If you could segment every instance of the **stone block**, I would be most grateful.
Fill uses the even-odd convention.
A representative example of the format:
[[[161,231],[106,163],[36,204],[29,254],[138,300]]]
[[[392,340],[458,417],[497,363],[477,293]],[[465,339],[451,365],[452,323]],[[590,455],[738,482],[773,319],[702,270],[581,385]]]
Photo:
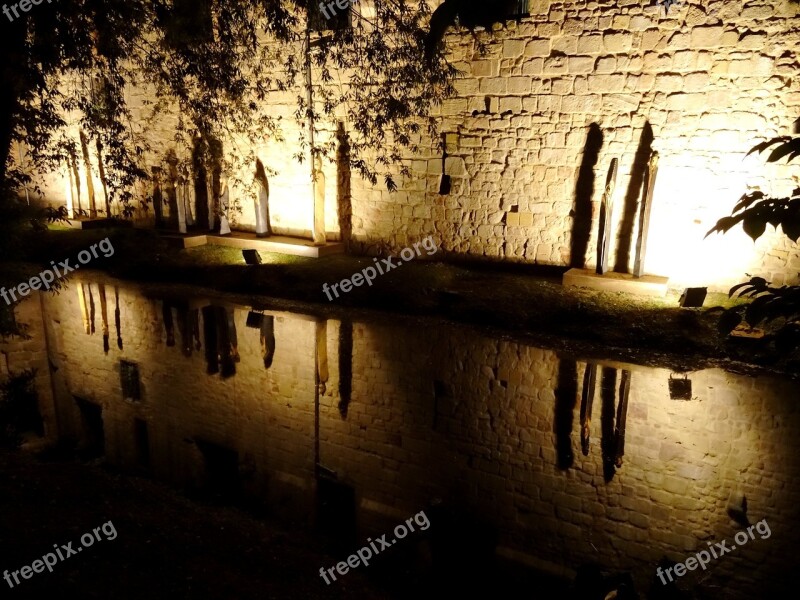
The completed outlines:
[[[655,86],[656,91],[669,93],[679,91],[683,88],[683,79],[680,75],[672,74],[661,74],[656,75]]]
[[[550,40],[545,39],[529,40],[524,48],[524,55],[528,57],[542,57],[549,56],[550,52]]]
[[[478,77],[493,77],[499,74],[499,60],[478,60],[476,61],[472,61],[472,75]]]
[[[531,78],[528,76],[519,76],[515,77],[509,77],[507,88],[508,93],[530,93],[531,89]]]
[[[591,54],[603,52],[603,45],[602,36],[598,34],[588,34],[590,35],[579,36],[577,43],[577,52],[584,54]]]
[[[631,50],[633,41],[633,35],[628,32],[621,32],[619,33],[605,33],[603,36],[603,41],[604,47],[607,52],[628,52]]]
[[[606,75],[589,75],[589,90],[595,93],[600,92],[619,92],[623,91],[625,80],[625,76],[620,74],[610,74]]]
[[[508,111],[516,113],[520,112],[522,110],[522,106],[521,99],[516,97],[501,97],[499,103],[499,111],[502,113],[508,112]]]
[[[577,53],[577,43],[579,38],[577,36],[569,35],[563,35],[553,40],[552,45],[552,50],[563,53],[567,55],[573,55]]]
[[[498,94],[502,94],[506,93],[507,87],[507,79],[502,77],[492,77],[490,78],[485,78],[480,80],[479,88],[481,93]]]
[[[571,74],[583,74],[592,72],[594,68],[594,58],[587,56],[568,57],[568,72]]]
[[[692,29],[691,34],[691,46],[695,48],[711,48],[720,46],[722,42],[722,37],[724,33],[724,26],[702,26]]]
[[[611,73],[616,71],[616,67],[617,63],[616,58],[612,56],[605,56],[597,59],[596,73]]]
[[[505,40],[503,43],[503,58],[516,58],[521,56],[525,49],[527,43],[523,40]]]

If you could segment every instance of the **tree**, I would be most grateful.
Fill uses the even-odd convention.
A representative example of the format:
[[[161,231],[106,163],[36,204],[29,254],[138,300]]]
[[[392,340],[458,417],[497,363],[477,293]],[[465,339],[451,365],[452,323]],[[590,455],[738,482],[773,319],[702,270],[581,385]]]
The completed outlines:
[[[729,295],[753,299],[748,305],[734,307],[723,312],[718,323],[720,332],[728,334],[743,321],[752,327],[759,325],[772,328],[766,340],[774,342],[780,352],[791,352],[800,347],[800,286],[795,285],[774,287],[763,277],[753,277],[747,282],[741,283],[731,288]],[[759,191],[743,195],[734,208],[731,215],[720,219],[706,235],[716,232],[725,233],[741,222],[744,231],[755,241],[765,232],[767,223],[776,228],[780,226],[784,234],[796,243],[800,237],[800,188],[796,188],[789,197],[771,198]],[[774,146],[766,161],[775,162],[787,156],[787,163],[800,155],[800,137],[780,137],[763,142],[753,147],[748,153],[762,152]]]
[[[295,117],[301,128],[299,160],[309,154],[327,155],[334,151],[334,141],[315,142],[312,131],[335,130],[336,120],[344,114],[351,127],[349,138],[351,167],[375,185],[381,173],[389,190],[396,186],[386,167],[401,163],[405,151],[415,152],[424,135],[438,140],[436,121],[428,116],[429,108],[453,93],[452,82],[458,71],[441,56],[429,64],[424,57],[424,41],[430,12],[426,0],[376,0],[369,15],[352,5],[352,26],[310,34],[309,27],[319,22],[318,3],[311,0],[78,0],[68,3],[40,6],[8,25],[8,41],[1,51],[3,87],[0,91],[0,178],[8,189],[30,181],[8,153],[14,141],[25,143],[35,168],[43,172],[61,167],[81,151],[66,134],[69,122],[78,124],[100,151],[110,194],[129,205],[134,184],[148,177],[145,161],[151,124],[166,113],[178,116],[175,143],[190,148],[196,138],[246,140],[245,149],[266,135],[281,140],[281,124],[271,115],[266,101],[272,94],[303,89],[309,65],[315,74],[313,107],[302,93],[298,94]],[[133,86],[146,86],[156,94],[147,118],[135,117],[124,93]],[[244,149],[228,159],[254,165],[252,152]],[[348,74],[347,84],[342,86],[333,71]]]

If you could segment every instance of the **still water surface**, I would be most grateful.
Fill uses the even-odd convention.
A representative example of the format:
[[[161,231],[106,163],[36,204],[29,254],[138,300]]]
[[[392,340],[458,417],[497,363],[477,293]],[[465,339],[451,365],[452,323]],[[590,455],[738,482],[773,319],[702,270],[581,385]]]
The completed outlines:
[[[463,582],[490,580],[500,573],[537,572],[571,579],[582,565],[597,564],[608,574],[631,573],[643,596],[652,587],[659,559],[681,561],[712,543],[732,538],[740,528],[731,517],[752,523],[767,519],[770,532],[680,579],[682,587],[696,586],[711,598],[782,597],[788,593],[800,501],[800,415],[797,382],[769,377],[752,377],[711,368],[681,375],[662,369],[579,358],[499,338],[465,327],[387,317],[370,322],[255,309],[211,297],[156,298],[125,286],[76,281],[67,292],[44,300],[49,355],[54,368],[58,436],[78,439],[87,454],[103,455],[111,464],[170,483],[205,501],[230,503],[316,531],[340,560],[423,510],[433,524],[427,532],[415,532],[394,546],[374,571],[410,581],[432,571]],[[319,565],[309,565],[309,577],[318,577]]]

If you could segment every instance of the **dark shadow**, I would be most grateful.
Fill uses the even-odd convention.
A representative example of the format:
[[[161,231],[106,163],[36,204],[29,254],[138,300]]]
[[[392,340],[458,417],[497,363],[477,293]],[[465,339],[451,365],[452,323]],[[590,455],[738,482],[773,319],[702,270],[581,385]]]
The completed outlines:
[[[584,456],[588,456],[590,447],[591,418],[593,401],[595,393],[595,386],[597,367],[596,363],[587,363],[584,375],[580,412],[581,449]]]
[[[117,341],[117,345],[120,350],[124,349],[123,348],[123,342],[121,332],[121,319],[119,294],[119,290],[117,286],[114,286],[115,300],[115,326]]]
[[[265,369],[269,369],[273,363],[276,346],[274,331],[274,316],[264,315],[260,325],[260,341],[262,352],[263,362]]]
[[[91,288],[91,284],[87,284],[88,296],[89,301],[90,323],[90,332],[93,336],[96,330],[95,325],[95,313],[96,315],[94,299]]]
[[[350,147],[348,137],[342,122],[339,122],[337,130],[338,145],[337,150],[337,201],[339,225],[341,240],[345,245],[345,249],[349,252],[352,234],[352,209],[351,186],[350,153]]]
[[[619,400],[617,410],[615,432],[615,467],[618,469],[622,467],[623,462],[628,404],[631,376],[631,372],[623,369],[621,373],[621,380],[619,390]]]
[[[171,303],[166,300],[162,302],[162,314],[166,335],[166,344],[169,348],[175,345],[175,330]]]
[[[207,186],[208,176],[204,158],[204,143],[201,137],[195,137],[194,142],[192,160],[194,179],[195,204],[194,208],[195,222],[193,229],[204,231],[209,230],[209,217],[208,184]]]
[[[328,540],[334,550],[345,552],[351,552],[356,543],[356,506],[355,491],[353,487],[326,475],[318,474],[316,482],[316,527],[318,532]]]
[[[206,441],[198,439],[196,443],[204,458],[205,471],[200,491],[203,499],[215,504],[228,505],[237,503],[241,497],[241,483],[239,473],[239,455],[235,450]]]
[[[457,502],[439,502],[425,509],[425,514],[431,525],[425,533],[430,543],[432,570],[432,597],[451,597],[455,595],[485,595],[492,598],[492,591],[497,591],[497,580],[490,575],[496,573],[497,563],[496,552],[498,537],[496,529],[487,517],[464,508]]]
[[[557,464],[560,469],[567,469],[572,466],[574,459],[571,443],[571,434],[573,426],[574,410],[577,403],[577,364],[574,360],[560,359],[559,363],[557,387],[554,391],[556,400],[554,423],[556,438]]]
[[[168,166],[165,175],[167,179],[165,187],[169,212],[167,219],[168,228],[174,230],[178,230],[179,226],[178,209],[178,201],[177,197],[178,191],[175,185],[178,175],[177,171],[178,159],[174,150],[170,149],[167,153],[165,160]]]
[[[148,427],[147,422],[138,418],[134,418],[134,435],[135,443],[136,465],[144,469],[150,469],[150,447]]]
[[[223,378],[228,378],[236,374],[236,363],[240,361],[238,349],[238,338],[234,318],[234,314],[233,310],[222,307],[217,307],[220,314],[218,321],[219,331],[219,346],[218,351],[221,358],[221,374]]]
[[[592,201],[595,179],[594,168],[598,161],[599,153],[603,143],[603,135],[599,125],[595,123],[590,123],[588,131],[582,159],[578,174],[575,191],[575,202],[572,213],[573,220],[571,236],[571,255],[570,265],[574,268],[584,268],[586,261],[588,247],[592,224]]]
[[[104,425],[101,406],[75,396],[74,398],[80,412],[83,431],[82,439],[78,449],[79,456],[83,459],[92,459],[105,455],[105,444]]]
[[[188,302],[184,301],[179,301],[174,304],[177,316],[177,326],[181,342],[181,349],[183,354],[188,357],[192,354],[192,339],[191,322],[189,314]]]
[[[217,307],[207,306],[202,308],[205,351],[205,356],[207,364],[207,374],[215,374],[219,372],[218,337],[217,315]]]
[[[654,139],[652,128],[648,120],[644,125],[637,150],[632,165],[628,189],[625,197],[622,216],[620,222],[617,244],[617,252],[614,271],[621,273],[628,273],[630,257],[633,239],[633,230],[643,186],[644,179],[650,157],[652,153],[652,143]]]
[[[346,418],[349,405],[351,399],[352,385],[353,337],[353,324],[351,320],[347,319],[341,321],[339,331],[339,347],[338,351],[339,369],[339,393],[340,397],[338,409],[342,418]]]
[[[210,179],[210,188],[212,196],[211,206],[215,216],[214,221],[214,230],[219,233],[220,227],[220,220],[219,216],[221,211],[220,201],[220,197],[222,190],[222,172],[223,144],[217,138],[209,137],[208,142],[208,151],[207,158],[209,166],[207,169],[207,175]]]
[[[616,440],[614,423],[615,419],[616,381],[616,369],[609,367],[602,367],[601,392],[602,407],[601,416],[601,448],[604,478],[606,482],[611,481],[615,474]]]
[[[164,224],[163,208],[164,200],[162,188],[162,169],[157,166],[152,168],[152,180],[153,184],[152,193],[152,203],[156,228],[162,228]]]

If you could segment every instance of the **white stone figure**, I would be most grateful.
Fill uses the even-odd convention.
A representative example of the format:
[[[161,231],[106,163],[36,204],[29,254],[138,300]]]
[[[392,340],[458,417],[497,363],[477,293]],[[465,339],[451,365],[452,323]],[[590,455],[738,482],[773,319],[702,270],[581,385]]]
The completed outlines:
[[[325,176],[323,171],[321,158],[317,156],[314,161],[314,167],[312,173],[312,177],[315,181],[314,192],[314,209],[312,235],[314,245],[326,245],[326,237],[324,211],[325,189]]]
[[[269,199],[269,182],[262,162],[257,158],[255,178],[258,185],[258,193],[255,202],[256,232],[256,237],[266,237],[272,234],[269,219],[268,205]]]
[[[221,184],[222,188],[220,196],[220,235],[231,235],[231,230],[229,226],[227,215],[230,195],[227,177],[223,176],[221,179]]]
[[[186,222],[182,192],[182,178],[178,169],[178,165],[179,161],[173,150],[169,150],[166,160],[168,167],[168,178],[172,188],[169,196],[170,204],[170,216],[173,226],[177,225],[179,233],[186,234]]]

